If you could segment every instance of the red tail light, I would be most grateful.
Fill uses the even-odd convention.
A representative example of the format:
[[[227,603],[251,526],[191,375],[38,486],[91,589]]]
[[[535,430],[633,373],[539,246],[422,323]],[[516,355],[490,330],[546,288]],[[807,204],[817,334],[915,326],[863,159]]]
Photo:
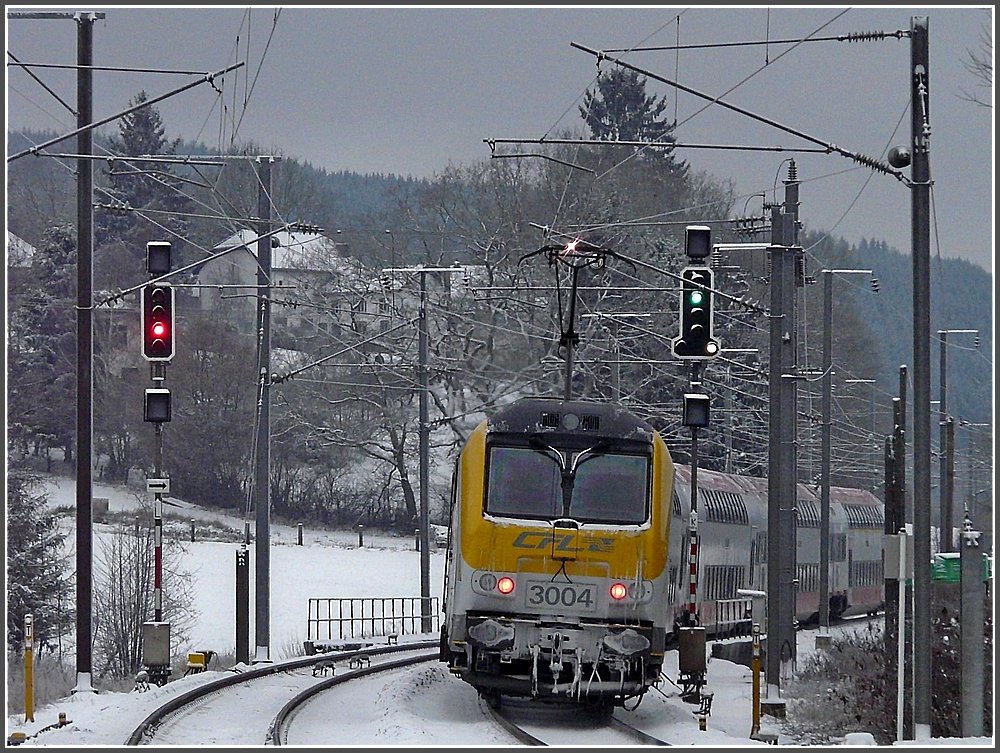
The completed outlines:
[[[628,594],[628,590],[625,584],[621,583],[613,583],[609,590],[611,598],[617,601],[625,598]]]
[[[515,587],[515,584],[513,579],[507,576],[502,576],[497,583],[497,588],[500,593],[507,595],[512,593]]]

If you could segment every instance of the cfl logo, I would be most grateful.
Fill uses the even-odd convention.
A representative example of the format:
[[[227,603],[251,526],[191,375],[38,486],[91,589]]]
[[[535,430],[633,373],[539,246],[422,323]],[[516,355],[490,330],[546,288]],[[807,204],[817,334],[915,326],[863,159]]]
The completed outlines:
[[[543,549],[553,545],[554,551],[569,553],[583,551],[599,553],[609,553],[614,551],[614,538],[590,536],[582,539],[582,547],[573,547],[574,534],[560,534],[538,531],[523,531],[513,542],[513,548],[534,549]]]

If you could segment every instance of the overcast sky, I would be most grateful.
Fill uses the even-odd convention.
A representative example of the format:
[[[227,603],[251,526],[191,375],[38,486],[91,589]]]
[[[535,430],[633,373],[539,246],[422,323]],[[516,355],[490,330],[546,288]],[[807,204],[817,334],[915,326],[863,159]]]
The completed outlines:
[[[730,103],[826,143],[879,158],[890,146],[910,143],[910,41],[904,37],[872,42],[816,41],[794,45],[786,40],[835,37],[858,32],[910,30],[912,16],[928,17],[932,194],[932,254],[963,258],[993,270],[993,110],[964,101],[963,91],[992,103],[993,96],[965,68],[969,50],[981,50],[984,28],[992,41],[993,7],[701,7],[639,6],[626,8],[533,6],[510,8],[438,7],[415,8],[318,6],[181,8],[62,7],[106,13],[94,28],[94,64],[103,66],[214,72],[245,58],[247,66],[217,82],[222,97],[205,84],[158,103],[169,136],[221,145],[247,141],[325,169],[430,177],[447,167],[490,158],[486,139],[537,138],[570,128],[583,133],[578,104],[597,73],[597,57],[570,44],[603,51],[653,74]],[[907,253],[911,246],[911,191],[894,178],[859,167],[842,155],[687,149],[678,152],[693,168],[736,181],[738,214],[760,212],[762,192],[779,197],[786,157],[795,157],[801,181],[800,217],[808,229],[830,231],[853,242],[876,237]],[[650,78],[647,93],[666,98],[679,143],[816,148],[814,144]],[[7,18],[6,49],[23,63],[74,64],[76,59],[76,27],[70,20]],[[6,99],[8,128],[73,130],[76,118],[8,57]],[[153,98],[195,80],[196,76],[96,71],[93,116],[100,120],[122,110],[142,88]],[[34,73],[71,106],[76,101],[74,71],[39,67]],[[611,52],[618,49],[680,45],[729,44],[713,49]],[[7,5],[7,13],[55,7]],[[53,149],[71,152],[73,141]]]

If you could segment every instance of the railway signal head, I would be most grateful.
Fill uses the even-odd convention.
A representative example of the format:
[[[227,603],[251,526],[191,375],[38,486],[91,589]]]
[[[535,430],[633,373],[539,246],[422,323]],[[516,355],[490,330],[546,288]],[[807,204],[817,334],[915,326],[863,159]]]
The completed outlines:
[[[144,395],[144,421],[149,422],[169,422],[171,419],[171,401],[170,390],[163,388],[154,388],[150,389],[146,389]]]
[[[171,258],[172,244],[168,241],[149,241],[146,245],[147,254],[146,263],[147,272],[153,276],[157,276],[165,274],[171,271]]]
[[[686,359],[707,359],[716,357],[720,351],[720,345],[713,335],[713,298],[711,289],[713,285],[713,271],[707,267],[687,267],[682,272],[682,283],[680,307],[680,336],[674,339],[672,344],[675,357]]]
[[[710,422],[710,399],[707,394],[695,393],[685,393],[683,396],[683,425],[690,427],[708,427]]]
[[[685,227],[685,253],[691,260],[708,258],[712,253],[711,230],[709,226],[694,225],[690,225]]]
[[[174,291],[171,285],[163,283],[145,285],[141,292],[142,356],[149,361],[170,361],[174,355]]]

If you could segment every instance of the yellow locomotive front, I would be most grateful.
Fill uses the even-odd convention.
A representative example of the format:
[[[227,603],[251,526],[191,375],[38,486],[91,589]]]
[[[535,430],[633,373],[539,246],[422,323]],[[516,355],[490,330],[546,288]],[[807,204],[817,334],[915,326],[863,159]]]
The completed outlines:
[[[451,539],[445,575],[441,657],[453,672],[488,696],[511,695],[612,705],[643,693],[660,678],[667,621],[668,546],[674,468],[664,442],[651,426],[618,405],[526,397],[494,415],[474,430],[458,459],[452,487]]]

